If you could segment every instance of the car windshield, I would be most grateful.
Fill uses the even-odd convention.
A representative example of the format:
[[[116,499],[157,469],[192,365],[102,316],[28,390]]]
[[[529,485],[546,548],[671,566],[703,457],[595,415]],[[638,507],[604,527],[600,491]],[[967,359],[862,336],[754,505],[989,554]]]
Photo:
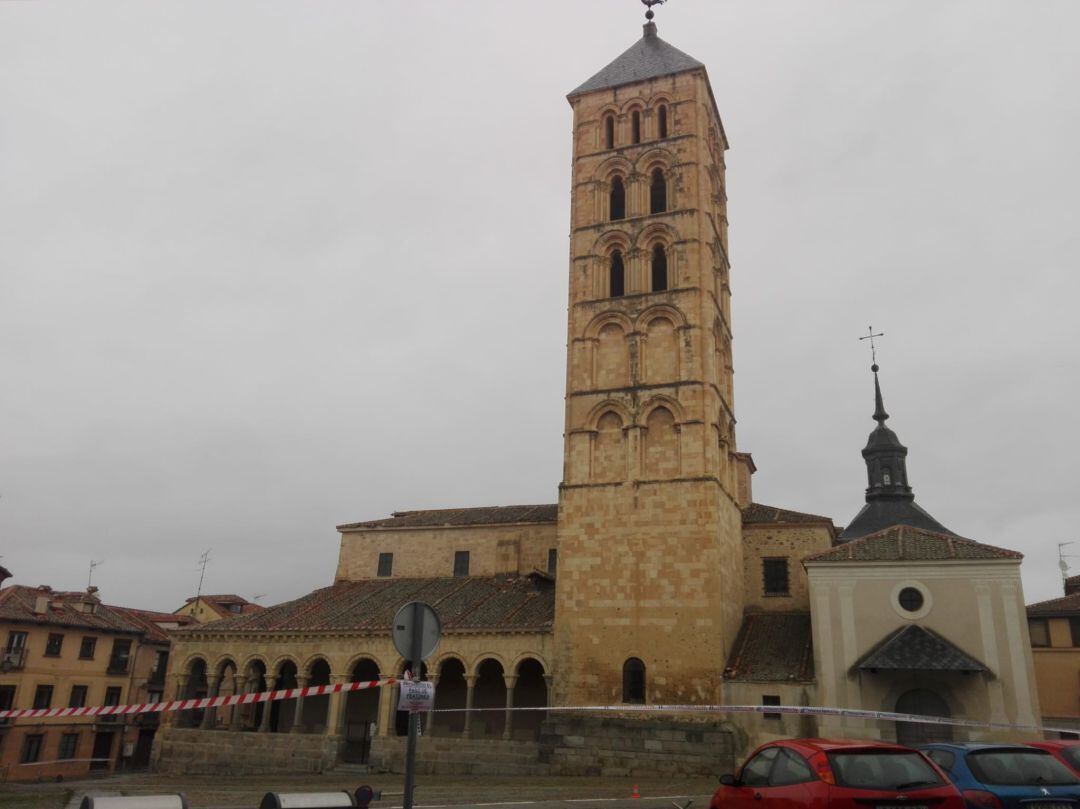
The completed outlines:
[[[1033,785],[1073,785],[1080,782],[1065,766],[1046,751],[1034,749],[1008,749],[1004,750],[986,750],[971,752],[967,757],[968,764],[976,778],[985,784],[1018,786]]]
[[[1073,745],[1062,748],[1061,752],[1066,761],[1067,761],[1075,768],[1080,768],[1080,745]]]
[[[943,782],[934,770],[918,752],[883,750],[879,751],[859,750],[850,752],[839,751],[829,754],[828,758],[838,785],[853,788],[894,791],[941,786]]]

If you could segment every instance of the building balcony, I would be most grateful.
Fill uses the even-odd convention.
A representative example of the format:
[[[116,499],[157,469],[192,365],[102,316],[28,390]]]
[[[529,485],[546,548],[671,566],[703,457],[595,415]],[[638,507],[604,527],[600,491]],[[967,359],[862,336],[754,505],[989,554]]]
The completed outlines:
[[[135,714],[133,717],[134,723],[144,728],[157,728],[160,724],[160,714],[155,712],[151,713]]]
[[[155,668],[151,671],[147,680],[147,685],[164,685],[166,678],[166,673],[164,668],[160,669]]]
[[[27,652],[25,647],[12,649],[4,649],[0,656],[0,671],[5,672],[24,669]]]
[[[128,673],[129,671],[130,662],[128,658],[123,658],[121,659],[113,659],[109,661],[107,668],[107,674],[114,675],[123,675]]]

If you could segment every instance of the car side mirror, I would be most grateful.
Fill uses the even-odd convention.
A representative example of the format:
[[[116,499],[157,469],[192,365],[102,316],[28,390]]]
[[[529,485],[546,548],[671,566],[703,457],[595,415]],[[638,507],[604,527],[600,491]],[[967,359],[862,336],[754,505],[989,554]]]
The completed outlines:
[[[738,785],[736,778],[731,774],[725,774],[720,776],[719,781],[721,785],[730,787],[734,787]]]

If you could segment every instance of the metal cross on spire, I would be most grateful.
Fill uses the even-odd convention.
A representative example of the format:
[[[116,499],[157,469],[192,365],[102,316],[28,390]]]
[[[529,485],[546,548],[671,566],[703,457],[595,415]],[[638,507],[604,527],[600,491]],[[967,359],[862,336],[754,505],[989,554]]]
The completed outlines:
[[[651,21],[654,18],[655,14],[651,7],[663,4],[667,0],[641,0],[642,4],[647,6],[646,19]]]
[[[878,368],[876,361],[876,347],[874,342],[874,338],[884,336],[884,333],[874,333],[871,325],[868,329],[868,334],[859,338],[860,341],[866,340],[870,340],[870,344],[872,352],[872,356],[873,370],[876,372]]]

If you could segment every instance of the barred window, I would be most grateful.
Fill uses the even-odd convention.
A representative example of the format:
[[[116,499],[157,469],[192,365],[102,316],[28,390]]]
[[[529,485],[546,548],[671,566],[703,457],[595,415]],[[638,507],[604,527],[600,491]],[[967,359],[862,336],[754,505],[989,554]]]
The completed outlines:
[[[548,574],[554,576],[557,570],[557,549],[552,548],[548,550],[547,571]]]
[[[32,709],[46,709],[51,708],[51,704],[53,692],[53,685],[38,685],[35,691]]]
[[[57,757],[59,759],[70,759],[75,758],[79,733],[66,733],[61,736]]]
[[[72,685],[69,703],[69,707],[76,708],[84,707],[86,704],[88,686],[84,685]]]
[[[1050,642],[1048,624],[1047,619],[1029,619],[1028,624],[1032,647],[1050,647]]]
[[[763,572],[764,594],[768,596],[786,596],[790,594],[788,560],[785,556],[781,558],[768,558],[763,560]]]
[[[44,734],[29,734],[24,737],[24,742],[21,759],[21,763],[32,763],[39,760],[44,738]]]
[[[93,659],[95,655],[97,638],[88,636],[82,638],[79,653],[79,659]]]

